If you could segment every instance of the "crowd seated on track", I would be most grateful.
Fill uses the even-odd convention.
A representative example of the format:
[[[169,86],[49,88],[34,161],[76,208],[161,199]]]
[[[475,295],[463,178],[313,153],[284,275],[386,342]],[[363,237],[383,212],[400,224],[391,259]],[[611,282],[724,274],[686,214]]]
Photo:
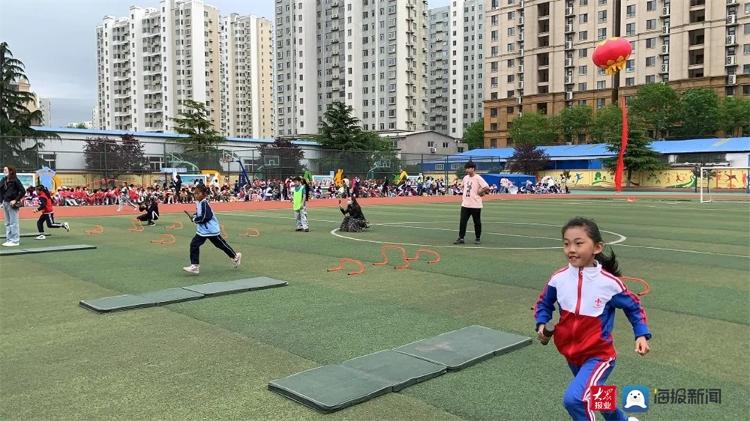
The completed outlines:
[[[442,179],[430,177],[403,180],[399,185],[384,179],[362,179],[356,176],[352,179],[344,178],[342,186],[338,187],[332,184],[311,183],[311,199],[327,199],[346,198],[354,195],[359,198],[421,196],[462,195],[462,185],[460,179],[448,184]],[[227,183],[220,184],[216,179],[211,183],[209,200],[216,202],[265,201],[291,200],[291,177],[284,179],[256,179],[244,185],[237,179],[233,184]],[[121,188],[117,186],[98,188],[61,186],[53,193],[52,198],[55,206],[79,206],[116,205],[120,198]],[[138,185],[130,185],[130,197],[134,204],[144,203],[154,197],[160,204],[192,203],[194,199],[194,185],[176,184],[172,182],[146,186]],[[525,193],[532,194],[557,193],[566,192],[567,187],[558,185],[553,177],[545,177],[536,184],[529,182],[519,187],[505,179],[501,180],[500,186],[491,185],[489,194]],[[25,197],[26,206],[37,206],[36,193],[32,187]]]

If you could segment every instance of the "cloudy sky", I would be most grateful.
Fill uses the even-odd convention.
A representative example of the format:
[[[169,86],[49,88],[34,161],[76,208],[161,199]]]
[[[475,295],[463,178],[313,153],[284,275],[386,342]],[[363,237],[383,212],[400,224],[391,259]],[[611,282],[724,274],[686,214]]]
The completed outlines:
[[[0,40],[7,42],[15,57],[23,61],[33,89],[39,96],[52,98],[52,126],[60,126],[69,122],[91,120],[91,113],[96,97],[96,44],[95,29],[105,15],[126,16],[130,5],[146,7],[158,7],[160,0],[0,0]],[[208,4],[217,7],[222,15],[233,13],[252,14],[273,20],[274,0],[204,0]],[[429,0],[430,8],[448,5],[450,0]]]

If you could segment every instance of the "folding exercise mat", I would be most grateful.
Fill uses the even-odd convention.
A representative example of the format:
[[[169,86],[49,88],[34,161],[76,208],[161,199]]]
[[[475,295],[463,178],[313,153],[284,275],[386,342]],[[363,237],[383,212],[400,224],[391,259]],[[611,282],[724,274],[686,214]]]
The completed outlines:
[[[236,293],[275,287],[286,286],[287,282],[265,277],[260,277],[233,281],[192,285],[188,287],[173,288],[137,294],[127,294],[79,301],[79,306],[101,313],[149,307],[200,299],[209,296]]]
[[[363,402],[391,391],[392,383],[387,380],[373,376],[358,370],[340,365],[327,365],[298,373],[269,383],[268,388],[290,399],[324,412],[331,412]]]
[[[240,292],[258,290],[284,286],[288,284],[286,281],[282,281],[266,277],[255,277],[257,278],[244,279],[232,281],[220,282],[216,282],[194,285],[182,288],[208,296],[215,296]]]
[[[531,343],[531,338],[507,333],[480,326],[471,326],[410,344],[393,350],[382,351],[349,360],[337,365],[329,365],[301,372],[269,383],[268,388],[288,398],[323,412],[331,412],[357,404],[389,392],[397,392],[409,386],[441,375],[450,370],[457,370],[492,356],[509,352]]]
[[[445,333],[434,337],[414,342],[395,349],[395,351],[428,361],[445,365],[452,371],[460,370],[495,355],[500,355],[531,344],[531,338],[499,331],[478,325],[474,325],[457,330]]]
[[[0,256],[29,254],[36,253],[42,253],[64,251],[87,250],[92,249],[96,249],[96,246],[83,244],[79,245],[63,245],[59,246],[37,247],[32,248],[20,246],[0,249]]]

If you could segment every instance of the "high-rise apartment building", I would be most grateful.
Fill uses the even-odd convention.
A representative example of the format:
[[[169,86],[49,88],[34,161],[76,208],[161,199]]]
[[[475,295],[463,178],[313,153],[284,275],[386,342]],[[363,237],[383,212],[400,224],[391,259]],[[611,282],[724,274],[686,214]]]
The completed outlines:
[[[641,84],[667,82],[678,88],[705,87],[713,89],[721,95],[750,95],[750,5],[732,0],[485,0],[487,53],[485,75],[485,146],[500,147],[508,145],[508,124],[522,112],[532,111],[548,114],[557,114],[565,107],[575,105],[589,105],[595,110],[611,103],[617,95],[632,96]],[[633,44],[633,52],[624,69],[615,77],[607,76],[592,63],[591,56],[598,43],[615,35],[623,36]]]
[[[449,123],[450,85],[450,21],[450,5],[438,8],[430,9],[428,28],[429,32],[428,79],[429,92],[428,99],[428,129],[447,135],[450,133]]]
[[[232,14],[222,18],[221,29],[221,111],[221,131],[239,137],[265,138],[273,136],[273,94],[272,90],[273,78],[273,34],[270,20],[251,16],[242,16]]]
[[[465,127],[476,121],[482,120],[483,111],[484,59],[484,32],[485,20],[483,11],[484,7],[484,0],[452,0],[450,5],[451,17],[450,90],[450,136],[461,138]]]
[[[427,125],[427,0],[325,0],[315,1],[276,0],[276,77],[275,81],[276,123],[277,135],[290,136],[317,133],[318,122],[331,102],[340,101],[350,105],[364,130],[381,131],[411,131],[425,129]]]
[[[173,131],[175,117],[185,110],[183,102],[189,100],[205,104],[214,128],[226,135],[254,136],[268,134],[271,126],[270,58],[268,48],[269,23],[256,23],[257,34],[266,33],[262,40],[251,35],[246,38],[243,18],[235,16],[227,19],[228,27],[235,37],[226,45],[233,50],[223,56],[230,61],[222,68],[219,10],[198,0],[162,0],[159,8],[146,8],[131,6],[129,16],[118,18],[107,16],[97,28],[97,58],[98,82],[97,120],[94,124],[99,128],[146,131]],[[227,104],[222,103],[222,82],[229,82],[235,88],[246,89],[227,91]],[[231,124],[222,125],[222,110],[232,110],[226,117]],[[252,114],[259,100],[262,105],[258,106],[260,118]],[[260,95],[255,98],[249,98],[256,86]],[[247,46],[254,40],[265,46]],[[222,69],[234,78],[222,78]],[[241,28],[239,32],[232,28],[233,21]],[[257,60],[257,69],[247,69],[253,65],[253,60]]]
[[[429,40],[429,55],[427,59],[428,81],[429,90],[428,94],[428,117],[427,128],[446,135],[450,133],[449,121],[450,93],[450,14],[450,6],[431,9],[428,27],[430,33]]]
[[[42,118],[40,124],[42,126],[52,126],[52,102],[50,98],[39,98],[38,101],[39,109],[42,114]]]

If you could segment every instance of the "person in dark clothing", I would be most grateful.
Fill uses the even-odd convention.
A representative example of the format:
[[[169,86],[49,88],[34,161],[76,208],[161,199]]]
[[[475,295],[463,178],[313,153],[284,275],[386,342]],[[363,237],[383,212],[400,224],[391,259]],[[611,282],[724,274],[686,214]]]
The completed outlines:
[[[10,247],[19,245],[20,241],[19,222],[19,209],[22,204],[22,200],[25,195],[25,189],[16,174],[16,168],[7,165],[3,170],[4,177],[0,182],[0,199],[4,212],[4,218],[6,233],[6,242],[2,243],[2,246]]]
[[[138,216],[137,219],[143,222],[148,222],[148,226],[155,225],[155,221],[159,219],[159,214],[158,201],[155,196],[151,196],[147,198],[146,202],[139,206],[139,210],[146,212],[143,214]]]
[[[42,214],[37,221],[38,235],[35,239],[40,240],[45,240],[46,236],[44,230],[44,224],[46,223],[48,228],[63,228],[70,233],[70,225],[66,222],[56,223],[54,217],[54,208],[50,193],[44,185],[37,185],[36,190],[38,195],[39,207],[33,212],[42,212]]]
[[[368,228],[368,223],[362,211],[361,207],[357,201],[356,197],[351,197],[346,208],[341,207],[341,200],[339,200],[339,206],[340,210],[344,216],[344,219],[341,224],[340,229],[341,231],[350,232],[360,232],[367,228]]]

